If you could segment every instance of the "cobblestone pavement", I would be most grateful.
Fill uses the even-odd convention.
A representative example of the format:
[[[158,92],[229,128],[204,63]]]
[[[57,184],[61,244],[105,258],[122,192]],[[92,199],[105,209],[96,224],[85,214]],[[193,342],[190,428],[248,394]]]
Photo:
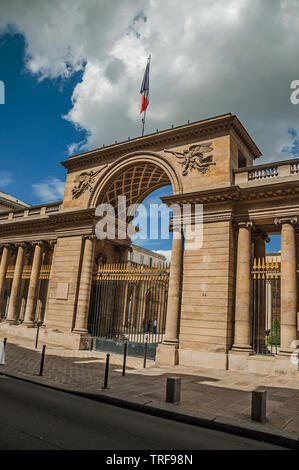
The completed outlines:
[[[131,400],[158,401],[164,401],[166,377],[173,376],[182,377],[182,398],[180,403],[173,407],[180,407],[198,412],[212,413],[216,415],[250,421],[251,391],[261,388],[267,391],[267,412],[268,424],[276,428],[299,433],[299,378],[290,378],[267,376],[230,371],[223,371],[211,369],[179,366],[173,367],[156,367],[153,361],[147,361],[147,368],[143,370],[143,359],[128,357],[126,377],[122,377],[122,356],[111,354],[109,381],[109,390],[104,393],[115,393]],[[16,374],[55,386],[94,393],[102,393],[106,354],[98,351],[76,351],[53,345],[47,345],[43,377],[39,377],[39,370],[42,344],[35,351],[34,344],[28,340],[14,338],[9,338],[6,349],[6,365],[0,367],[0,373],[7,373]]]

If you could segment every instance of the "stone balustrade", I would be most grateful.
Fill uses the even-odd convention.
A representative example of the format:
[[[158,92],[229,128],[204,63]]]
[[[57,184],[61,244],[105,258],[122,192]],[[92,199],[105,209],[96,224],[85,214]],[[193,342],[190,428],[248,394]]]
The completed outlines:
[[[239,169],[233,171],[234,175],[234,185],[253,184],[261,184],[279,180],[281,178],[288,178],[292,179],[298,175],[299,177],[299,163],[298,159],[292,159],[294,160],[289,160],[256,166]]]
[[[11,220],[34,216],[39,216],[46,215],[49,213],[57,212],[59,211],[61,206],[61,202],[57,202],[48,204],[44,205],[34,206],[32,208],[28,208],[17,211],[0,213],[0,221]]]

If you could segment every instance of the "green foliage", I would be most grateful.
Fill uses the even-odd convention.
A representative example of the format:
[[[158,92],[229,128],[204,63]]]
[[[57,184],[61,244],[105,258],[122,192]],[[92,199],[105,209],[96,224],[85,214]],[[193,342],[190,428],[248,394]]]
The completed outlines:
[[[276,318],[273,323],[272,328],[268,337],[267,340],[268,345],[276,346],[280,346],[280,324],[277,318]]]

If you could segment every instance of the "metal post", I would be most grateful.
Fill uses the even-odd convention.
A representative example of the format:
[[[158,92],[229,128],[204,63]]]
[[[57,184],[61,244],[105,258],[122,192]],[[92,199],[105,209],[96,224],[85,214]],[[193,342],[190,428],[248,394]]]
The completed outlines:
[[[251,419],[258,422],[264,423],[266,420],[266,391],[262,390],[258,391],[259,390],[256,390],[252,392],[251,413]]]
[[[181,378],[177,377],[168,377],[166,380],[166,402],[168,402],[175,403],[180,401],[181,397]]]
[[[125,376],[126,368],[126,362],[127,354],[128,344],[128,340],[126,337],[125,339],[124,352],[123,365],[123,369],[122,376]]]
[[[108,389],[108,384],[109,368],[109,364],[110,356],[109,352],[106,356],[106,363],[105,370],[104,387],[103,385],[102,389]]]
[[[146,368],[147,351],[148,347],[148,335],[146,335],[145,339],[144,354],[144,361],[143,368]]]
[[[39,332],[40,324],[38,321],[37,326],[37,332],[36,336],[35,349],[37,348],[38,344]]]
[[[5,336],[3,343],[5,349],[6,346],[7,340],[7,339]]]
[[[43,345],[41,360],[40,366],[40,370],[39,374],[41,377],[43,373],[44,361],[46,346],[47,345]]]

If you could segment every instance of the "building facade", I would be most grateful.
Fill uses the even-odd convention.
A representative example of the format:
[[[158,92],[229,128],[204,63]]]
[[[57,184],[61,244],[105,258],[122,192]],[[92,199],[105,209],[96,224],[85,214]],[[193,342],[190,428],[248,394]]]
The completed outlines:
[[[152,191],[166,185],[172,185],[173,195],[162,199],[168,205],[203,205],[203,243],[199,250],[190,249],[184,242],[184,235],[175,223],[169,279],[166,322],[162,342],[157,347],[156,362],[163,364],[199,365],[218,368],[293,374],[297,368],[289,359],[296,347],[298,299],[297,292],[299,190],[299,167],[297,159],[263,165],[252,165],[262,154],[236,116],[228,114],[156,133],[74,156],[62,163],[68,171],[63,201],[0,214],[0,241],[2,248],[0,267],[0,298],[3,306],[6,290],[6,303],[2,310],[1,335],[10,334],[33,336],[33,324],[38,315],[43,322],[42,338],[79,348],[89,336],[88,324],[92,278],[97,265],[126,264],[131,243],[129,237],[116,237],[101,241],[97,235],[97,228],[104,216],[98,211],[99,203],[118,208],[117,219],[127,226],[133,215],[124,220],[117,205],[118,196],[126,196],[128,205],[141,203]],[[265,336],[266,327],[263,289],[253,287],[262,276],[280,281],[280,339],[274,354],[269,354]],[[265,244],[270,234],[281,234],[281,261],[278,267],[266,263],[255,266],[254,259],[265,259]],[[197,221],[193,211],[185,223],[193,226]]]

